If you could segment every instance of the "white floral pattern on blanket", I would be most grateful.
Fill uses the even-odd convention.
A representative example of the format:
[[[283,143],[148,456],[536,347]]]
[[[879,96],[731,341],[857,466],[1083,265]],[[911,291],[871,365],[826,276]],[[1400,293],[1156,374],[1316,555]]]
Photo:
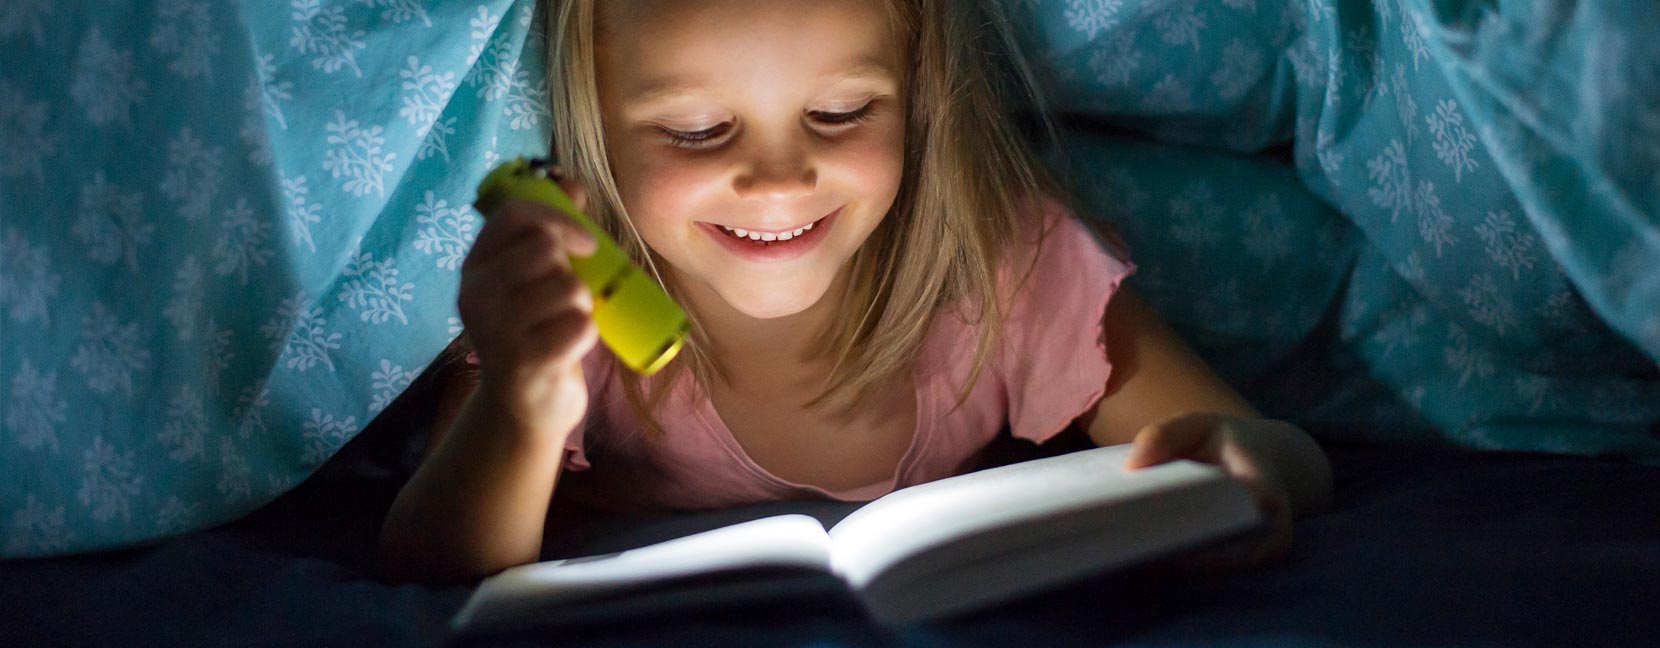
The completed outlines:
[[[0,44],[18,64],[0,68],[0,370],[0,557],[42,556],[120,546],[221,523],[246,513],[302,481],[397,396],[453,336],[459,263],[478,228],[471,189],[495,159],[545,151],[548,131],[541,27],[533,0],[479,0],[441,4],[422,0],[154,1],[122,4],[20,0],[0,5]]]
[[[1330,436],[1448,442],[1466,447],[1610,455],[1660,463],[1660,103],[1660,54],[1652,6],[1641,3],[1492,3],[1409,0],[1009,0],[1059,108],[1153,140],[1197,147],[1149,146],[1129,138],[1075,132],[1070,163],[1100,215],[1119,227],[1145,264],[1134,283],[1231,378],[1275,414],[1304,422]],[[1321,374],[1294,363],[1313,349]],[[1330,310],[1332,331],[1314,331],[1319,315]]]

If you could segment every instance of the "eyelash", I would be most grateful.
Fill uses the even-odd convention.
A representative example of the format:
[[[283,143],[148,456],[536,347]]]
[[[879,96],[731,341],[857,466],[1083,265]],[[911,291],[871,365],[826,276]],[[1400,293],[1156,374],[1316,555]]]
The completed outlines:
[[[710,140],[717,138],[725,132],[720,130],[725,124],[705,130],[689,133],[662,128],[664,134],[673,146],[688,148],[695,148]],[[849,125],[867,121],[872,118],[875,112],[875,102],[871,102],[858,109],[850,112],[840,113],[817,112],[812,114],[829,117],[821,120],[832,125],[839,126]]]

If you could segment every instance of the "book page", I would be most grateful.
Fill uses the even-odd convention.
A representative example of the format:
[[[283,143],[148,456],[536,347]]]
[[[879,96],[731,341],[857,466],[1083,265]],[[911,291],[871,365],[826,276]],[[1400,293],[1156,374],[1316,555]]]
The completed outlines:
[[[901,489],[876,500],[854,512],[831,529],[831,568],[858,589],[890,566],[916,553],[981,531],[1064,515],[1068,511],[1106,506],[1227,477],[1217,467],[1183,459],[1130,472],[1122,468],[1130,444],[1091,449],[969,473]]]
[[[537,607],[693,575],[751,567],[776,566],[827,569],[829,561],[828,536],[820,523],[809,515],[787,514],[741,523],[614,554],[549,561],[510,568],[485,580],[452,622],[457,629],[467,626],[477,617],[500,617],[525,607]]]
[[[1004,526],[956,538],[904,558],[876,574],[857,594],[876,619],[891,625],[961,613],[1076,580],[1187,551],[1192,548],[1259,528],[1261,519],[1242,485],[1227,479],[1210,480],[1145,497],[1067,512],[1056,516]]]

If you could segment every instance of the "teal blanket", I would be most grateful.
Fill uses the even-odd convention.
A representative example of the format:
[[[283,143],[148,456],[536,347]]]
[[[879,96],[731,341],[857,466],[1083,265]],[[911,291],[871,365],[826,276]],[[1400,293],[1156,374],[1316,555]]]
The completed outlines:
[[[487,166],[503,157],[545,151],[549,131],[540,26],[532,0],[425,3],[410,0],[251,2],[164,0],[115,4],[21,0],[0,6],[0,44],[8,53],[0,72],[0,308],[5,333],[0,355],[4,416],[0,439],[0,556],[42,555],[121,545],[224,523],[264,504],[308,476],[399,394],[460,328],[454,305],[460,263],[480,223],[468,203]]]
[[[1616,456],[1660,463],[1660,101],[1660,17],[1649,2],[1497,2],[1402,0],[1037,0],[1012,3],[1060,110],[1116,133],[1077,132],[1063,161],[1102,219],[1121,229],[1146,270],[1133,280],[1218,368],[1272,414],[1297,420],[1323,436]]]

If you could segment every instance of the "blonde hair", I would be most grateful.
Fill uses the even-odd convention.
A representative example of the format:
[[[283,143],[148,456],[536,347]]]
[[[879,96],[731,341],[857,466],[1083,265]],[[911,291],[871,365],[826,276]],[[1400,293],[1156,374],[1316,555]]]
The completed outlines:
[[[997,4],[959,0],[884,0],[890,21],[908,57],[904,86],[908,96],[904,174],[893,207],[848,264],[852,274],[838,311],[858,315],[836,320],[823,332],[817,346],[836,355],[823,391],[806,405],[845,413],[912,365],[936,312],[959,305],[978,330],[973,369],[957,396],[958,406],[965,400],[991,352],[1004,316],[998,297],[999,264],[1028,227],[1038,227],[1032,201],[1041,195],[1068,201],[1009,115],[1019,100],[1030,101],[1042,132],[1052,144],[1058,141],[1030,71]],[[548,13],[553,154],[564,170],[589,189],[589,215],[642,267],[664,282],[660,257],[643,243],[623,207],[605,148],[595,56],[598,0],[556,1]],[[689,369],[704,388],[725,371],[708,352],[708,336],[695,313],[689,313],[693,330],[679,360],[648,379],[622,370],[624,392],[652,438],[663,433],[653,414],[680,372]],[[670,281],[663,286],[681,304],[689,303]]]

